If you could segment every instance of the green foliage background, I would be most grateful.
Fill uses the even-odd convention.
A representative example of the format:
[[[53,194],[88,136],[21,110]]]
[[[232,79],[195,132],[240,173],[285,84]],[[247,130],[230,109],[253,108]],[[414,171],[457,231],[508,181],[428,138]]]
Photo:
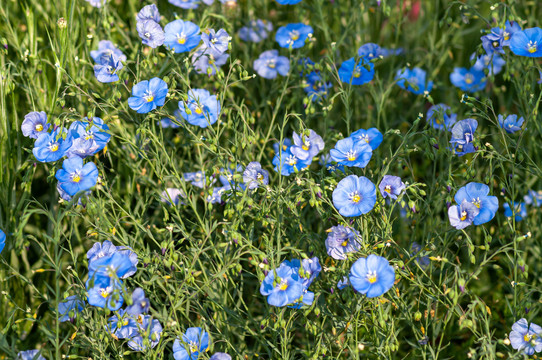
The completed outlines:
[[[536,1],[422,1],[418,18],[407,1],[305,0],[295,6],[280,6],[274,1],[239,0],[237,6],[213,5],[187,11],[158,0],[163,25],[177,17],[197,23],[202,28],[224,28],[233,36],[229,62],[217,76],[196,75],[186,54],[171,54],[163,47],[149,51],[137,37],[135,14],[150,1],[112,0],[99,10],[82,0],[35,1],[0,0],[0,227],[9,236],[0,260],[0,354],[9,359],[22,350],[41,348],[48,359],[109,359],[141,357],[104,330],[110,311],[87,306],[74,323],[58,323],[56,306],[67,294],[84,296],[87,271],[86,253],[96,241],[129,246],[139,255],[138,272],[125,283],[131,289],[142,287],[151,301],[151,314],[165,327],[159,345],[143,356],[149,359],[170,359],[172,342],[190,326],[200,326],[211,334],[211,350],[200,357],[207,358],[215,351],[228,352],[235,359],[467,359],[522,359],[505,341],[513,322],[523,317],[541,324],[541,261],[540,210],[530,206],[528,217],[519,223],[505,217],[501,209],[491,223],[458,231],[450,227],[445,207],[459,188],[471,181],[487,183],[500,202],[521,201],[528,189],[540,189],[541,140],[539,62],[505,53],[506,66],[500,75],[489,77],[487,89],[468,99],[448,81],[454,66],[471,66],[470,54],[482,52],[479,37],[493,26],[503,26],[506,19],[519,21],[523,28],[541,26],[542,10]],[[362,250],[346,261],[333,261],[326,253],[324,242],[329,227],[350,221],[341,217],[331,203],[332,188],[346,175],[329,172],[315,161],[309,170],[285,178],[272,170],[272,144],[305,129],[313,129],[325,139],[327,151],[355,129],[377,127],[385,136],[366,169],[349,168],[346,173],[368,176],[377,185],[384,174],[400,175],[409,187],[399,203],[387,206],[380,198],[374,210],[351,223],[363,236]],[[106,150],[93,159],[100,171],[100,182],[83,206],[59,201],[54,174],[62,163],[38,164],[30,151],[34,144],[19,131],[25,113],[45,110],[50,121],[65,126],[86,116],[99,116],[110,126],[112,138]],[[273,34],[262,43],[243,43],[235,33],[248,19],[267,18],[277,28],[291,22],[311,23],[315,31],[312,42],[297,50],[280,49],[281,55],[292,57],[290,75],[271,80],[253,76],[252,62],[262,51],[277,48]],[[275,268],[282,260],[318,256],[325,268],[310,289],[317,294],[313,306],[299,310],[270,307],[258,291],[265,271]],[[271,174],[269,187],[254,192],[233,192],[224,205],[211,205],[204,201],[212,187],[201,190],[182,182],[182,172],[202,170],[209,176],[232,163],[246,164],[258,160]],[[336,286],[356,259],[372,253],[387,257],[396,268],[397,284],[381,298],[369,299],[348,289],[339,292]],[[189,88],[205,88],[218,95],[223,109],[221,120],[206,130],[190,126],[163,130],[156,122],[171,115]],[[449,104],[460,120],[471,116],[479,121],[476,154],[459,158],[447,149],[450,134],[432,129],[422,116],[433,102]],[[338,81],[337,67],[367,41],[406,52],[376,62],[376,78],[369,84],[351,87]],[[101,85],[94,77],[89,53],[103,39],[111,40],[129,57],[117,83]],[[157,76],[163,78],[171,89],[165,106],[141,116],[126,106],[132,84]],[[305,96],[297,61],[309,55],[333,87],[328,98],[312,104]],[[429,96],[415,96],[394,84],[395,72],[407,66],[425,68],[436,86]],[[499,113],[523,115],[526,130],[509,136],[497,124]],[[188,195],[184,205],[170,207],[160,203],[160,193],[167,187],[181,187]],[[423,246],[421,254],[431,258],[431,265],[423,270],[411,255],[414,240]],[[417,210],[404,218],[399,215],[400,202]],[[57,24],[62,17],[68,23],[64,29]]]

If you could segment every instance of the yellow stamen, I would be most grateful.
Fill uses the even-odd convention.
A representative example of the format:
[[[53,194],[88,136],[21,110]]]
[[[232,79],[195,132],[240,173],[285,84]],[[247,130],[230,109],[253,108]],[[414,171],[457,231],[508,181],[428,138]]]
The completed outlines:
[[[81,179],[81,177],[77,174],[75,174],[72,179],[72,181],[78,183]]]
[[[340,246],[346,247],[348,245],[348,241],[346,240],[340,244],[342,245]]]
[[[43,130],[43,126],[42,124],[38,124],[37,126],[36,124],[35,130],[39,132],[41,132]]]
[[[53,144],[50,148],[50,149],[52,152],[56,152],[57,151],[59,147],[58,144],[54,143],[56,144]]]
[[[195,109],[196,114],[201,115],[203,111],[202,110],[198,105]]]
[[[352,201],[356,203],[358,203],[361,199],[361,197],[360,196],[356,194],[356,195],[353,196]]]
[[[186,38],[184,36],[180,36],[182,37],[179,37],[177,41],[178,41],[179,45],[180,43],[181,45],[186,43]]]
[[[368,283],[374,284],[377,280],[376,274],[370,274],[372,275],[368,275],[367,280],[370,282]]]

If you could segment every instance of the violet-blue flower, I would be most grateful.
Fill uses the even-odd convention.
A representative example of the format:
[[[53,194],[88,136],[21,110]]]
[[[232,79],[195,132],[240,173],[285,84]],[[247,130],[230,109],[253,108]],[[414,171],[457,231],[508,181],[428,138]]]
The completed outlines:
[[[221,108],[216,95],[211,95],[206,89],[192,89],[187,93],[188,101],[181,100],[178,105],[179,107],[181,117],[190,124],[205,128],[217,122],[221,109]]]
[[[389,175],[385,175],[379,185],[379,189],[381,194],[384,198],[389,197],[395,200],[402,192],[406,186],[402,181],[400,177],[396,176]]]
[[[382,143],[383,139],[383,134],[376,128],[371,128],[367,130],[363,129],[360,129],[352,133],[350,136],[355,142],[364,142],[368,144],[373,151]]]
[[[330,227],[325,243],[328,255],[337,260],[347,260],[347,253],[356,252],[360,249],[362,239],[358,231],[352,228],[341,225]]]
[[[83,165],[83,160],[79,157],[72,157],[63,161],[62,169],[60,169],[56,172],[55,177],[59,182],[60,186],[68,195],[73,196],[79,192],[88,190],[94,186],[95,186],[98,178],[98,170],[93,162],[89,162]]]
[[[369,179],[363,176],[359,177],[355,175],[349,175],[341,180],[333,192],[332,197],[334,206],[342,216],[349,217],[355,217],[367,213],[372,210],[376,202],[376,187]]]
[[[451,130],[452,125],[454,125],[457,120],[457,114],[451,112],[451,108],[445,104],[442,103],[431,106],[428,110],[426,116],[427,120],[432,127],[439,130]]]
[[[159,78],[155,77],[150,80],[141,81],[132,87],[132,96],[128,100],[128,105],[134,110],[141,114],[147,113],[153,110],[158,106],[163,106],[168,92],[168,86],[166,82]]]
[[[257,74],[262,77],[268,79],[274,79],[279,74],[282,76],[286,76],[290,70],[290,66],[289,59],[283,56],[279,56],[278,50],[269,50],[260,54],[259,58],[254,61],[253,66]]]
[[[209,334],[199,327],[191,327],[186,330],[181,339],[177,338],[174,342],[173,347],[173,356],[175,360],[197,360],[200,353],[206,351],[209,345]]]
[[[238,33],[239,38],[244,41],[249,42],[254,42],[258,43],[267,38],[269,33],[273,30],[273,24],[266,20],[257,19],[250,21],[248,25],[241,28]]]
[[[455,205],[451,206],[448,210],[448,215],[450,223],[452,226],[459,230],[463,229],[468,226],[472,224],[475,217],[479,214],[480,210],[476,205],[470,202],[465,199],[459,205]]]
[[[355,141],[352,137],[348,137],[337,142],[334,149],[330,149],[330,154],[333,160],[342,165],[350,167],[355,167],[364,168],[369,162],[372,156],[372,149],[370,145],[364,141]]]
[[[311,129],[308,129],[308,135],[306,131],[300,135],[293,131],[293,144],[290,148],[290,152],[298,158],[304,160],[315,157],[320,151],[324,149],[325,144],[321,136]]]
[[[248,189],[255,189],[262,185],[269,185],[269,175],[268,171],[262,168],[260,163],[255,161],[256,162],[250,162],[246,167],[243,172],[243,181],[245,185],[246,185]]]
[[[499,114],[498,117],[498,121],[500,126],[508,133],[514,133],[521,130],[524,122],[524,118],[522,117],[521,116],[518,120],[518,115],[514,114],[510,115],[505,118],[504,117],[504,116]]]
[[[39,135],[46,133],[51,125],[47,123],[47,116],[45,112],[41,111],[42,112],[31,112],[25,115],[23,122],[21,126],[21,130],[24,136],[34,139],[38,139]]]
[[[164,45],[170,49],[173,49],[175,53],[179,53],[188,52],[197,47],[201,39],[200,30],[199,26],[189,21],[185,21],[178,19],[167,24],[164,29],[165,33]]]
[[[510,40],[510,44],[509,45],[510,49],[515,55],[529,57],[542,57],[542,29],[538,27],[533,28],[529,28],[522,31],[518,31],[514,33]]]
[[[412,69],[406,68],[402,70],[398,70],[396,75],[397,85],[406,90],[418,95],[431,92],[433,86],[433,82],[427,80],[427,76],[426,71],[420,68],[416,67]]]
[[[350,58],[342,63],[338,71],[339,77],[342,82],[353,85],[362,85],[371,81],[374,77],[375,72],[373,63],[364,58],[359,58],[356,62],[355,58]]]
[[[65,139],[63,137],[66,131],[60,128],[58,128],[50,133],[43,133],[38,136],[38,138],[34,144],[33,153],[37,160],[41,162],[52,162],[60,159],[65,156],[72,144],[72,137],[68,134]]]
[[[280,47],[285,48],[290,48],[295,49],[303,47],[310,34],[314,33],[313,32],[313,28],[311,26],[300,23],[292,23],[279,28],[276,33],[275,39],[278,43]]]
[[[349,275],[349,281],[355,290],[362,294],[364,294],[369,298],[377,297],[382,295],[391,289],[395,281],[395,271],[386,258],[372,254],[365,258],[359,258],[352,266]]]
[[[488,185],[480,183],[472,182],[458,189],[454,198],[457,204],[461,204],[465,200],[475,205],[479,210],[479,212],[473,220],[473,225],[480,225],[489,222],[494,218],[499,206],[497,197],[488,195],[490,190]]]
[[[162,28],[158,23],[153,20],[146,20],[142,21],[138,21],[136,25],[137,30],[140,38],[142,39],[142,43],[152,48],[156,48],[160,46],[164,43],[165,38],[165,34]]]
[[[542,352],[542,327],[533,323],[529,324],[524,317],[513,324],[509,337],[510,342],[513,348],[519,351],[523,351],[525,355],[531,356],[536,352]]]

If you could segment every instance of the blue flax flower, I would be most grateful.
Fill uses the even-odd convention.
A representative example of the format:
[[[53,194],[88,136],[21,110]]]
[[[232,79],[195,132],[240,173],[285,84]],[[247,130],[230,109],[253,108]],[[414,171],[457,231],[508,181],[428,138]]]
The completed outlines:
[[[220,29],[217,33],[214,29],[209,29],[204,31],[201,37],[206,47],[208,48],[217,56],[227,51],[229,46],[230,38],[229,34],[224,29]]]
[[[73,295],[65,298],[63,301],[58,304],[58,308],[59,320],[61,322],[69,321],[75,318],[78,312],[82,312],[84,303],[77,295]]]
[[[156,48],[160,46],[164,43],[165,38],[165,34],[162,28],[158,23],[153,20],[146,20],[142,21],[138,21],[136,25],[137,30],[140,38],[142,39],[142,43],[152,48]]]
[[[524,122],[524,118],[520,116],[519,120],[517,115],[513,114],[508,116],[504,119],[503,115],[498,115],[498,121],[500,126],[508,133],[514,133],[521,130],[521,126],[522,126]]]
[[[487,80],[486,76],[483,71],[480,71],[473,67],[469,69],[465,68],[458,68],[456,67],[450,75],[450,80],[453,85],[464,91],[469,92],[476,92],[485,89]]]
[[[365,58],[369,61],[379,57],[381,54],[381,50],[379,46],[379,45],[372,43],[367,43],[363,45],[358,49],[358,56],[361,57]]]
[[[103,55],[114,55],[119,61],[126,62],[127,58],[111,41],[107,40],[101,40],[98,44],[98,49],[90,51],[91,56],[96,63],[99,63]]]
[[[229,354],[225,353],[217,352],[212,355],[209,360],[232,360],[231,356]]]
[[[189,21],[175,20],[166,25],[164,29],[165,35],[164,45],[170,49],[173,49],[175,53],[179,53],[188,52],[197,47],[201,39],[200,30],[199,26]]]
[[[513,205],[513,209],[508,202],[503,204],[504,210],[504,214],[506,217],[510,217],[514,216],[516,222],[522,221],[527,215],[526,203],[522,202],[515,202],[514,200]]]
[[[87,295],[87,302],[92,306],[103,308],[108,307],[112,312],[120,309],[124,302],[122,290],[123,285],[121,280],[115,279],[108,276],[90,276],[86,283]]]
[[[260,163],[255,161],[248,164],[243,172],[243,181],[248,189],[255,189],[262,185],[269,185],[269,175],[268,171],[262,168]]]
[[[337,164],[337,162],[333,161],[333,160],[329,152],[328,153],[321,155],[319,162],[320,165],[325,166],[328,171],[330,172],[334,172],[337,170],[344,172],[344,165]]]
[[[138,325],[135,318],[127,314],[124,309],[119,309],[117,314],[113,316],[108,319],[109,331],[115,339],[128,339],[133,337],[137,335],[138,329]]]
[[[191,327],[186,330],[181,339],[175,339],[173,346],[173,356],[175,360],[197,360],[200,353],[206,351],[209,345],[209,334],[199,327]]]
[[[453,205],[448,209],[448,213],[450,224],[458,230],[463,229],[472,224],[474,219],[479,214],[480,210],[475,204],[465,199],[458,205]]]
[[[321,136],[311,129],[309,129],[307,136],[306,132],[299,135],[295,132],[293,132],[293,144],[290,148],[291,153],[295,155],[298,159],[305,160],[315,157],[320,151],[324,149],[325,144]]]
[[[355,217],[367,213],[372,210],[376,202],[376,187],[370,180],[363,176],[359,177],[355,175],[349,175],[339,182],[332,195],[333,203],[341,215],[347,217]]]
[[[135,336],[131,337],[127,344],[132,350],[137,351],[144,351],[150,348],[153,348],[159,343],[163,329],[161,323],[156,319],[154,319],[149,315],[138,316],[139,328],[139,332],[135,334]]]
[[[284,260],[277,269],[268,272],[260,287],[260,292],[262,295],[267,297],[267,301],[270,305],[280,307],[293,303],[303,295],[304,286],[303,281],[299,274],[299,260],[290,261]]]
[[[266,20],[257,19],[250,21],[248,25],[240,29],[238,33],[239,38],[244,41],[249,42],[254,42],[258,43],[267,38],[269,33],[273,30],[273,24]]]
[[[524,196],[524,200],[526,205],[534,205],[538,207],[542,206],[542,190],[537,191],[531,190],[529,190],[527,195]]]
[[[198,7],[200,3],[200,0],[168,0],[168,2],[174,5],[184,9],[194,9]]]
[[[126,313],[133,316],[137,316],[141,314],[147,313],[149,311],[150,303],[149,299],[145,295],[144,290],[140,288],[136,288],[132,294],[132,305],[126,308]]]
[[[0,253],[2,252],[5,246],[6,240],[6,236],[4,232],[0,228]]]
[[[451,112],[451,109],[448,105],[440,103],[432,106],[428,109],[426,116],[428,121],[433,128],[440,130],[450,130],[457,120],[457,114]]]
[[[40,350],[28,350],[26,351],[22,351],[17,354],[17,360],[47,360],[40,354]]]
[[[259,58],[254,61],[253,66],[257,74],[262,77],[268,79],[273,79],[277,77],[277,75],[286,76],[290,69],[290,64],[289,59],[283,56],[279,56],[278,50],[269,50],[260,54]]]
[[[490,33],[481,37],[482,45],[487,54],[491,55],[499,53],[504,54],[503,46],[504,34],[504,29],[497,27],[492,28]]]
[[[360,293],[364,294],[369,298],[378,297],[390,290],[395,281],[395,271],[386,258],[372,254],[365,258],[359,258],[352,266],[349,275],[349,281],[353,288]]]
[[[132,91],[132,96],[128,100],[128,105],[134,110],[141,114],[147,113],[153,110],[158,106],[163,106],[168,92],[168,86],[166,82],[159,78],[155,77],[150,80],[145,80],[140,82],[133,86]]]
[[[342,82],[354,85],[362,85],[371,81],[374,77],[375,72],[374,69],[374,64],[370,62],[364,58],[359,58],[357,62],[355,58],[350,58],[342,63],[338,71],[339,77]]]
[[[420,68],[416,67],[412,69],[407,68],[403,70],[398,70],[396,75],[397,85],[406,90],[418,95],[423,94],[431,91],[433,86],[433,82],[426,79],[427,76],[426,71]]]
[[[43,134],[47,132],[50,126],[47,122],[47,116],[45,112],[41,111],[42,112],[31,112],[25,115],[23,122],[21,126],[21,130],[24,136],[34,139],[38,139],[39,135]]]
[[[135,273],[137,268],[130,257],[132,251],[115,251],[113,254],[89,261],[89,277],[97,276],[98,277],[126,278]]]
[[[92,273],[99,267],[103,265],[107,265],[108,263],[113,263],[115,268],[118,267],[118,263],[122,262],[124,268],[115,275],[126,278],[134,274],[137,269],[138,259],[136,254],[128,247],[114,245],[109,241],[105,241],[102,243],[95,243],[91,249],[87,253],[87,257],[89,265],[89,272]],[[122,257],[118,257],[114,259],[110,259],[117,253],[121,253]],[[130,267],[125,261],[126,256],[132,265]],[[106,266],[105,270],[107,270]]]
[[[303,0],[276,0],[277,2],[278,3],[282,5],[294,5],[302,1]]]
[[[518,31],[511,37],[509,46],[511,51],[516,55],[530,57],[542,57],[542,29],[538,27],[533,28],[529,28],[522,31]]]
[[[364,141],[356,141],[351,137],[350,137],[337,141],[335,148],[330,150],[331,158],[339,164],[343,166],[364,168],[369,162],[372,156],[372,149],[369,144]]]
[[[525,318],[522,318],[512,325],[512,330],[509,335],[509,339],[511,344],[514,349],[521,351],[523,350],[524,354],[530,356],[537,352],[537,353],[542,351],[542,327],[533,323],[529,324]]]
[[[308,288],[313,281],[317,278],[322,269],[318,258],[316,257],[306,259],[302,259],[301,266],[303,270],[302,278],[304,279],[304,288]]]
[[[507,20],[505,24],[505,28],[502,35],[503,37],[502,42],[501,40],[502,46],[510,46],[510,41],[512,36],[517,32],[522,30],[520,25],[517,22],[513,21],[509,21]]]
[[[198,187],[199,188],[204,188],[206,183],[206,179],[205,174],[203,171],[196,171],[198,172],[194,172],[184,173],[183,176],[184,180],[189,182],[194,186]]]
[[[99,60],[98,64],[94,65],[94,74],[97,80],[102,83],[109,83],[118,81],[119,77],[117,72],[123,68],[123,63],[112,54],[108,55],[104,54]]]
[[[174,188],[166,188],[161,194],[161,201],[170,205],[178,205],[179,203],[183,204],[183,203],[180,198],[186,198],[186,195],[182,189]]]
[[[305,160],[301,160],[291,153],[290,148],[281,152],[277,152],[272,160],[272,164],[275,165],[275,171],[280,172],[283,176],[288,176],[295,172],[300,171],[308,167],[312,163],[312,158],[308,158]]]
[[[279,28],[276,33],[275,39],[278,43],[280,47],[285,48],[290,48],[295,49],[303,47],[310,34],[314,33],[313,32],[313,28],[311,26],[300,23],[292,23]]]
[[[206,74],[210,76],[215,75],[217,71],[222,65],[226,64],[227,60],[230,55],[227,53],[217,53],[211,50],[204,45],[202,45],[196,50],[192,56],[192,63],[195,69],[198,74]]]
[[[359,251],[362,239],[358,231],[352,228],[340,225],[337,225],[328,230],[329,232],[325,242],[325,245],[327,250],[327,254],[333,258],[339,260],[347,260],[347,253]]]
[[[483,72],[487,68],[489,75],[495,75],[501,72],[502,69],[506,62],[499,54],[495,53],[490,55],[486,54],[481,55],[477,57],[476,61],[472,68],[474,70]],[[471,57],[472,61],[476,55],[475,52]]]
[[[139,12],[136,17],[137,22],[139,22],[147,20],[152,20],[159,24],[160,20],[160,14],[158,9],[156,5],[154,4],[150,4],[152,5],[147,5],[142,8]]]
[[[108,126],[100,117],[93,117],[90,122],[87,117],[84,121],[76,121],[70,125],[69,132],[73,138],[73,142],[67,156],[78,156],[82,158],[93,155],[105,148],[111,137],[111,135],[106,131],[110,131]]]
[[[474,145],[472,143],[474,140],[474,134],[477,128],[478,122],[471,118],[459,121],[452,127],[452,137],[450,141],[453,147],[453,149],[458,156],[462,156],[468,153],[471,153],[475,151]]]
[[[313,71],[306,76],[305,81],[303,87],[304,90],[312,101],[317,101],[321,99],[327,97],[328,89],[332,87],[331,82],[325,82],[322,77],[321,73],[317,72],[318,71]]]
[[[498,209],[498,197],[489,195],[489,186],[481,183],[471,182],[459,189],[453,199],[460,205],[465,200],[472,203],[479,209],[479,213],[473,220],[473,225],[480,225],[491,221],[494,217]]]
[[[389,175],[385,175],[379,185],[379,189],[381,194],[384,198],[389,197],[395,200],[402,192],[406,186],[402,181],[400,177],[396,176]]]
[[[188,97],[187,101],[181,100],[178,105],[179,107],[181,117],[186,120],[189,124],[198,126],[204,128],[214,124],[218,119],[221,109],[220,104],[217,99],[216,95],[210,95],[209,91],[202,89],[191,89],[187,95]]]
[[[376,128],[371,128],[367,130],[363,129],[360,129],[351,134],[350,138],[354,139],[354,141],[359,142],[364,142],[368,144],[373,151],[381,144],[383,140],[383,136],[381,132]]]
[[[62,169],[60,169],[56,172],[55,177],[59,182],[60,186],[68,195],[73,196],[79,192],[88,190],[94,186],[95,186],[98,178],[98,171],[95,164],[93,162],[89,162],[83,166],[83,160],[79,157],[71,157],[63,161]]]
[[[66,132],[60,128],[50,133],[42,133],[38,138],[34,144],[33,153],[37,160],[41,162],[53,162],[58,160],[65,156],[72,144],[72,138],[69,134],[64,140],[63,136]]]

